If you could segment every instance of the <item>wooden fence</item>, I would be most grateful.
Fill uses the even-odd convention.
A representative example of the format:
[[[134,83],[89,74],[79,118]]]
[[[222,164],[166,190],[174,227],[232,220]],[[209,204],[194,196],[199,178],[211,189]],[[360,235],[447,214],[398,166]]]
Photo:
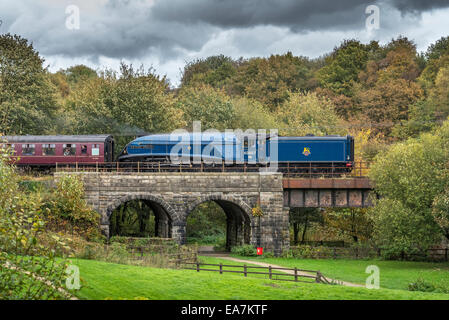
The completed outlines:
[[[246,277],[251,274],[268,276],[270,280],[288,281],[310,283],[316,283],[333,284],[321,274],[320,271],[304,270],[296,268],[290,268],[274,267],[270,266],[266,267],[258,266],[238,265],[211,264],[196,262],[194,263],[184,263],[184,269],[190,270],[194,270],[198,272],[202,271],[219,272],[220,274],[227,273],[233,273],[242,274]],[[242,270],[229,270],[238,268]],[[255,269],[259,271],[251,271],[251,269]],[[214,269],[209,267],[219,267]],[[265,272],[259,270],[266,270]],[[282,272],[275,272],[278,270]]]

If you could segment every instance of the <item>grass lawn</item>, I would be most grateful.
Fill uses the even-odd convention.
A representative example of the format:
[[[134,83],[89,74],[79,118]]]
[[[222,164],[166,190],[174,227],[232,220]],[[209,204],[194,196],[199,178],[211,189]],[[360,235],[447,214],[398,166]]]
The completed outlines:
[[[133,299],[143,297],[150,299],[159,299],[174,300],[178,299],[193,300],[202,300],[206,299],[219,300],[227,300],[250,299],[258,300],[281,299],[295,300],[308,299],[332,299],[336,300],[351,299],[449,299],[449,295],[445,294],[414,292],[399,290],[384,289],[376,290],[319,284],[311,284],[273,281],[249,277],[244,279],[242,275],[226,274],[221,275],[214,272],[198,272],[187,270],[175,270],[115,264],[90,260],[72,259],[73,264],[77,265],[80,269],[82,289],[75,294],[82,299]]]
[[[436,285],[443,286],[449,289],[449,263],[412,262],[402,261],[367,260],[319,259],[302,259],[280,258],[270,258],[248,257],[234,256],[237,258],[248,260],[254,260],[289,267],[297,267],[303,269],[320,270],[322,274],[328,277],[360,284],[364,284],[368,275],[365,271],[367,266],[372,265],[378,266],[380,271],[380,287],[383,288],[407,290],[408,284],[421,278]]]

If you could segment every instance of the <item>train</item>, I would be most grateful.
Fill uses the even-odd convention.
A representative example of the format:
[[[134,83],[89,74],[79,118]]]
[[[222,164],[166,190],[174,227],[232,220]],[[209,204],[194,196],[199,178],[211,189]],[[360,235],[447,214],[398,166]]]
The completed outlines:
[[[32,135],[25,135],[23,136],[5,136],[1,137],[0,146],[9,151],[14,162],[19,166],[25,166],[35,168],[47,168],[55,166],[59,164],[84,163],[105,163],[115,161],[114,152],[114,139],[112,135],[42,135],[38,136]]]
[[[158,134],[139,137],[129,143],[117,158],[119,162],[160,162],[166,164],[177,163],[197,164],[203,162],[207,164],[224,164],[228,166],[264,166],[268,164],[276,164],[280,169],[285,167],[308,170],[313,168],[328,172],[351,172],[354,162],[354,138],[348,135],[344,136],[335,135],[321,136],[308,135],[301,137],[287,137],[272,135],[239,135],[231,133],[198,134],[190,133],[182,134]]]
[[[78,163],[82,164],[95,163],[106,164],[116,162],[125,163],[158,163],[166,166],[191,165],[225,165],[231,167],[247,166],[260,167],[275,164],[281,172],[285,170],[310,171],[312,167],[314,172],[348,173],[353,169],[354,161],[354,138],[350,136],[340,136],[336,135],[320,136],[309,135],[298,137],[289,137],[273,135],[239,135],[231,133],[184,133],[182,134],[156,134],[141,136],[129,142],[118,155],[114,157],[114,139],[112,135],[101,135],[9,136],[1,137],[11,151],[11,156],[19,166],[48,168],[58,165]]]

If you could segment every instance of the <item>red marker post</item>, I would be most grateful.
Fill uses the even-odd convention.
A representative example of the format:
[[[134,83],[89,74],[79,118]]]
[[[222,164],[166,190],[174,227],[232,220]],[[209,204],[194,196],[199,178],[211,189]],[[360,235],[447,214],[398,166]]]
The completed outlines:
[[[257,247],[257,255],[263,255],[263,247]]]

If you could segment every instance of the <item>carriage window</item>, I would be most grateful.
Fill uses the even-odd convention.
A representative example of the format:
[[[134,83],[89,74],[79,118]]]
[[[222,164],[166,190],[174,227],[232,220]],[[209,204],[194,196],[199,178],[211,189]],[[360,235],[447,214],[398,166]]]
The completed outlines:
[[[6,144],[0,144],[0,149],[4,149],[3,150],[8,152],[11,156],[12,155],[15,153],[15,145],[13,144],[9,144],[10,143]]]
[[[43,144],[42,148],[42,152],[44,156],[50,156],[55,155],[55,144]]]
[[[87,145],[81,145],[81,155],[87,155],[88,153],[88,149]]]
[[[33,144],[22,144],[22,155],[35,155],[35,145]]]
[[[98,144],[94,144],[92,147],[92,156],[99,156],[100,152],[100,145]]]
[[[76,145],[74,144],[63,144],[63,155],[66,156],[74,156],[76,153]]]

